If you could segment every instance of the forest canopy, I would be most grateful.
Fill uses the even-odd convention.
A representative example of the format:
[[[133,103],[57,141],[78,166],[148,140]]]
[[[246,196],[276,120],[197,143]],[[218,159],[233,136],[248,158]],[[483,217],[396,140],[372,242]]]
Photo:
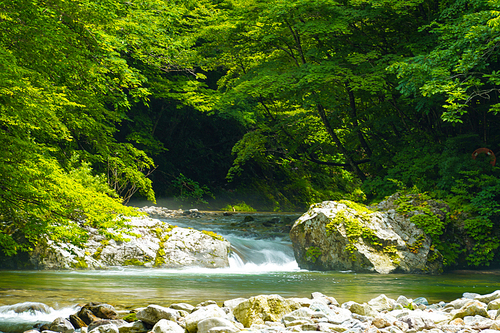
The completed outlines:
[[[122,218],[138,212],[126,204],[130,199],[176,197],[181,204],[220,209],[218,199],[233,206],[250,204],[264,210],[301,211],[316,201],[348,199],[366,203],[376,202],[395,192],[422,193],[450,204],[448,232],[461,229],[473,243],[460,260],[458,248],[448,255],[450,264],[481,266],[500,263],[500,174],[491,154],[471,154],[480,147],[500,157],[500,52],[500,2],[483,0],[267,0],[138,1],[104,0],[23,0],[0,2],[0,202],[0,247],[6,256],[33,249],[41,239],[77,243],[85,241],[85,225],[105,230],[124,226]]]

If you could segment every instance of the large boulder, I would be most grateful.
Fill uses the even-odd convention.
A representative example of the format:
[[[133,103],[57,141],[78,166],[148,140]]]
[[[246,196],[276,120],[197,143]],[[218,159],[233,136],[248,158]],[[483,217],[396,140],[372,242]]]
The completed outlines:
[[[163,267],[176,268],[188,266],[197,266],[211,268],[229,267],[228,255],[230,247],[230,243],[218,235],[212,232],[176,227],[160,220],[144,217],[133,217],[128,223],[131,228],[125,233],[117,233],[112,230],[108,230],[113,237],[101,235],[95,228],[87,228],[89,239],[81,248],[70,244],[57,244],[51,241],[41,242],[39,247],[31,254],[30,261],[33,268],[40,269],[103,269],[114,266],[126,266]]]
[[[410,214],[405,215],[398,213],[389,203],[395,202],[393,198],[378,205],[378,211],[371,210],[361,205],[348,201],[327,201],[312,205],[309,210],[296,221],[290,233],[296,260],[301,268],[313,270],[351,270],[360,272],[397,273],[440,273],[442,269],[442,256],[432,245],[431,238],[410,221]],[[434,214],[439,217],[446,216],[438,208],[432,207]],[[425,213],[416,211],[412,215]]]

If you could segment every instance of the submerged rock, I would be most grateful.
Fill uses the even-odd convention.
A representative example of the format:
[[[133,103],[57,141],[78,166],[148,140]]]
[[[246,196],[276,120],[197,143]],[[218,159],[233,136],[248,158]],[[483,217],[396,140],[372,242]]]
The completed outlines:
[[[393,273],[440,273],[442,269],[442,256],[433,248],[430,237],[412,223],[409,217],[398,213],[392,208],[385,211],[373,211],[361,205],[348,201],[327,201],[314,205],[296,221],[290,233],[296,260],[301,268],[313,270],[351,270],[361,272],[376,272],[384,274]],[[382,203],[379,208],[388,208]]]

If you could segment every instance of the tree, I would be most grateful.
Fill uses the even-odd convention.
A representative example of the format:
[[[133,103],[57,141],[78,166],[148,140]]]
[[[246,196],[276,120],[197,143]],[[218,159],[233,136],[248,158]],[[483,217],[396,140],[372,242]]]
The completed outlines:
[[[131,192],[138,191],[151,200],[155,200],[150,180],[146,177],[155,166],[153,160],[130,143],[117,141],[115,137],[118,124],[127,119],[126,114],[132,103],[147,103],[150,92],[144,86],[147,79],[136,65],[139,61],[160,71],[182,68],[188,45],[175,35],[175,25],[184,7],[157,0],[136,2],[102,1],[43,1],[21,0],[0,3],[0,144],[3,148],[0,154],[0,246],[6,255],[29,250],[45,237],[58,241],[82,242],[85,238],[83,225],[89,225],[105,230],[110,227],[123,225],[118,216],[135,214],[133,210],[122,205],[116,191],[128,198]]]

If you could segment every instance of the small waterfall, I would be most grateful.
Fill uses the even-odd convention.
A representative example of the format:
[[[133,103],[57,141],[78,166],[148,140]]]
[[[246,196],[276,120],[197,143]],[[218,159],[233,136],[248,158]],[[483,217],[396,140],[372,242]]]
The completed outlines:
[[[263,271],[294,271],[299,269],[295,260],[291,244],[280,239],[260,239],[244,238],[232,235],[227,235],[226,237],[232,245],[232,252],[230,256],[230,271],[246,271],[250,272]]]

